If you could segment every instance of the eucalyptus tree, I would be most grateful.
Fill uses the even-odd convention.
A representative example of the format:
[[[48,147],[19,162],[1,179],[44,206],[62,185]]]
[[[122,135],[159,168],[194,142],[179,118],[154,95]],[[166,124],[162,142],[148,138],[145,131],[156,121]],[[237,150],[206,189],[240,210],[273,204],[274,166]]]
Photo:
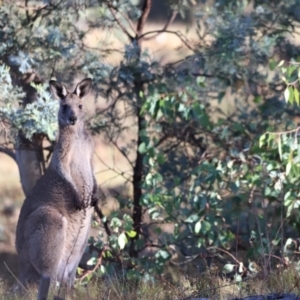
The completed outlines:
[[[129,1],[27,1],[21,2],[3,1],[0,11],[0,58],[3,64],[0,71],[2,93],[0,110],[3,141],[0,150],[14,158],[19,166],[24,192],[28,192],[46,168],[45,150],[51,152],[57,128],[55,118],[57,104],[50,98],[45,82],[54,76],[72,81],[75,75],[83,73],[94,78],[97,94],[104,96],[110,104],[104,109],[96,112],[89,121],[90,129],[96,134],[101,133],[106,139],[128,163],[130,171],[126,173],[110,166],[116,174],[132,185],[133,192],[128,199],[120,201],[125,213],[114,212],[109,216],[103,216],[100,208],[96,209],[103,220],[108,238],[105,257],[121,264],[125,258],[131,274],[145,274],[162,268],[171,257],[172,248],[185,257],[197,257],[206,249],[229,249],[246,243],[254,257],[263,253],[270,254],[269,239],[279,240],[277,233],[283,209],[281,199],[290,185],[278,187],[283,166],[275,149],[259,148],[259,138],[264,132],[290,126],[296,110],[289,107],[281,100],[286,84],[282,80],[277,64],[281,60],[297,59],[298,48],[289,39],[299,26],[298,1],[274,1],[266,3],[262,1],[166,1],[169,7],[169,16],[159,30],[147,31],[148,18],[152,5],[152,0],[142,1],[139,5]],[[174,35],[181,41],[180,60],[161,63],[146,51],[144,43],[162,34]],[[123,49],[114,49],[104,42],[97,48],[87,45],[87,37],[94,29],[116,31],[124,42]],[[196,40],[189,40],[183,32],[171,30],[171,25],[178,16],[184,16],[188,10],[194,12]],[[115,51],[121,54],[120,64],[113,66],[106,62],[106,57]],[[94,248],[99,250],[90,263],[97,265],[97,260],[104,255],[100,241],[95,241]],[[278,223],[268,230],[269,216],[279,211]],[[153,253],[153,260],[143,259],[144,252]],[[51,145],[42,149],[44,139],[48,139]],[[26,182],[26,172],[30,174],[31,182]],[[250,237],[258,243],[247,244]],[[265,205],[262,197],[273,205]],[[298,221],[290,224],[297,228]],[[262,209],[265,213],[256,218]],[[262,235],[269,238],[262,241]],[[4,65],[11,66],[9,71]]]

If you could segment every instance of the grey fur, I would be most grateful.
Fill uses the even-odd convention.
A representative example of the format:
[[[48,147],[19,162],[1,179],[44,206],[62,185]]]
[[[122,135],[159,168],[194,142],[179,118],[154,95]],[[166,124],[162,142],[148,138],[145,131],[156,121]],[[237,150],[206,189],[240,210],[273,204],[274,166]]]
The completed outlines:
[[[92,138],[84,126],[84,105],[83,98],[89,91],[92,79],[86,79],[79,83],[73,93],[69,93],[63,85],[55,81],[50,81],[50,86],[54,95],[60,98],[60,107],[58,115],[59,129],[59,137],[49,167],[26,198],[21,210],[16,232],[16,247],[19,257],[19,280],[24,285],[33,284],[37,286],[41,278],[50,278],[51,284],[58,282],[65,284],[69,287],[73,285],[77,268],[87,243],[90,225],[97,189],[96,181],[93,173],[92,158],[94,147]]]

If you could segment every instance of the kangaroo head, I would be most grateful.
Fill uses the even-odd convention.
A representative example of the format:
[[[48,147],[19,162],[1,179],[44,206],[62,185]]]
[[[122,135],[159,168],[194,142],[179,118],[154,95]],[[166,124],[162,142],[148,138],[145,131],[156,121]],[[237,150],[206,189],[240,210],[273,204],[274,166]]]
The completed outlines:
[[[72,93],[68,91],[64,85],[56,81],[52,80],[49,82],[51,90],[54,96],[58,97],[60,100],[60,106],[58,115],[59,125],[62,127],[73,126],[83,120],[84,116],[84,106],[83,99],[89,92],[92,81],[90,78],[87,78],[78,83],[75,89]]]

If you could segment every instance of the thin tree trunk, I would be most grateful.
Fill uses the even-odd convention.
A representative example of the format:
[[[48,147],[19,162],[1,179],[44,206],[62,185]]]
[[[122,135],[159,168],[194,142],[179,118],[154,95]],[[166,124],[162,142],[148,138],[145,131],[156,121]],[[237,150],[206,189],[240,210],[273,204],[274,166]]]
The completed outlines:
[[[18,165],[21,183],[25,195],[26,197],[38,180],[42,175],[44,171],[44,160],[42,148],[43,136],[35,134],[31,141],[27,139],[19,132],[18,140],[18,144],[15,151],[16,157],[16,161]]]
[[[138,119],[137,124],[138,128],[137,153],[136,161],[133,172],[133,212],[132,216],[134,229],[136,232],[136,236],[132,239],[130,247],[130,257],[138,257],[138,252],[135,247],[136,245],[135,241],[139,239],[140,234],[141,230],[142,216],[142,207],[140,203],[142,195],[142,190],[141,183],[142,185],[143,167],[143,159],[144,155],[139,152],[138,148],[141,143],[141,139],[139,133],[141,129],[142,123],[144,119],[140,114],[140,109],[138,107],[137,117]],[[141,101],[136,101],[139,103]]]
[[[137,127],[137,151],[136,162],[133,171],[133,212],[132,216],[134,229],[136,232],[136,236],[131,240],[130,249],[129,253],[131,257],[138,257],[138,250],[136,247],[136,241],[139,239],[141,231],[142,219],[143,219],[141,202],[142,194],[143,167],[143,162],[144,154],[141,154],[138,149],[141,142],[140,132],[145,121],[144,117],[141,114],[141,107],[143,99],[141,98],[140,93],[143,92],[144,84],[140,79],[142,74],[136,74],[134,82],[134,89],[136,97],[136,105]],[[134,42],[137,42],[139,49],[138,57],[135,59],[140,60],[141,50],[141,45],[142,41],[138,38],[141,36],[150,11],[151,10],[152,0],[144,0],[142,7],[142,13],[137,24],[137,29],[136,36]]]
[[[38,180],[44,172],[45,166],[42,143],[43,143],[44,135],[40,134],[34,134],[31,140],[26,139],[20,129],[15,147],[16,161],[18,165],[21,183],[25,195],[26,197]],[[22,86],[26,96],[24,97],[22,105],[24,106],[35,101],[37,96],[36,91],[30,84],[33,82],[36,84],[42,83],[42,81],[38,74],[34,72],[23,74],[20,79],[18,75],[14,74],[15,80],[14,79],[16,85]]]

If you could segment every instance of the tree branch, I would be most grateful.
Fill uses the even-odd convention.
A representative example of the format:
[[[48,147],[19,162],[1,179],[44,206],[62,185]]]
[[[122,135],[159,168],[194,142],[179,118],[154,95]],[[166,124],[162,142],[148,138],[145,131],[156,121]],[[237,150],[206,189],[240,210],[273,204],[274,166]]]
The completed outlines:
[[[155,38],[161,34],[168,29],[168,27],[172,24],[178,13],[177,11],[173,11],[173,12],[169,19],[161,30],[154,35],[150,37],[146,38],[144,38],[141,40],[147,41],[151,40]]]
[[[125,19],[129,25],[132,31],[136,34],[137,34],[137,32],[135,28],[133,23],[132,22],[129,17],[122,12],[116,9],[123,17]]]
[[[95,205],[94,208],[94,210],[103,223],[104,228],[106,233],[108,237],[111,236],[111,231],[109,227],[107,219],[105,222],[102,221],[104,217],[104,216],[101,210],[98,206],[99,205]]]
[[[120,21],[117,16],[115,12],[115,8],[109,4],[108,3],[108,7],[115,20],[121,29],[130,40],[131,42],[133,41],[133,37],[127,30]]]
[[[16,4],[17,7],[18,5],[18,7],[23,9],[27,11],[38,11],[43,9],[47,7],[48,5],[46,4],[40,7],[29,7],[28,5],[28,1],[29,0],[25,1],[25,6],[19,5],[21,4]]]
[[[104,248],[100,250],[100,251],[96,248],[98,250],[98,254],[97,261],[93,269],[91,270],[86,270],[82,276],[82,277],[79,278],[79,282],[82,282],[84,278],[85,278],[90,274],[91,274],[95,273],[97,269],[101,266],[102,262],[103,255],[104,253],[107,249],[104,246]]]
[[[155,33],[158,34],[162,33],[166,33],[175,34],[184,44],[187,48],[194,52],[196,51],[188,44],[188,42],[183,36],[180,32],[167,30],[153,30],[155,31],[150,31],[143,34],[138,37],[139,42],[140,41],[147,35]]]
[[[152,4],[152,0],[144,0],[143,6],[142,9],[142,14],[138,21],[137,28],[136,40],[139,40],[141,35],[142,35],[143,30],[147,19],[151,9]]]

